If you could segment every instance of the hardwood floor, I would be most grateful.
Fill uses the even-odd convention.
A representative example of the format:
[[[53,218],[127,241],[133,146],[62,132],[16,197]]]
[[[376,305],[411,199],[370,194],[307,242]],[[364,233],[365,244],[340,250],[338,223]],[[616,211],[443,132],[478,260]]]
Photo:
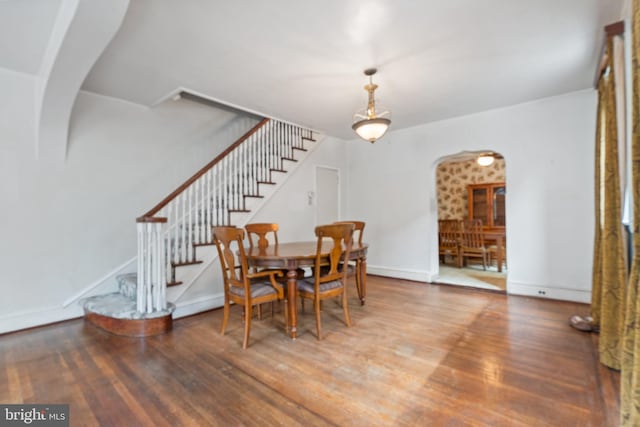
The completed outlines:
[[[300,317],[299,337],[294,343],[284,335],[282,313],[253,322],[249,349],[241,350],[243,328],[238,307],[233,307],[226,336],[220,336],[221,309],[175,321],[172,333],[143,339],[110,335],[81,320],[0,336],[0,403],[70,403],[71,426],[173,426],[182,425],[207,426],[298,426],[618,426],[618,374],[598,364],[596,354],[597,336],[574,330],[567,325],[569,315],[587,313],[587,305],[513,296],[442,285],[433,285],[369,276],[367,304],[360,307],[353,285],[349,303],[353,328],[343,325],[341,306],[326,300],[322,317],[325,339],[316,341],[314,317],[310,309]]]

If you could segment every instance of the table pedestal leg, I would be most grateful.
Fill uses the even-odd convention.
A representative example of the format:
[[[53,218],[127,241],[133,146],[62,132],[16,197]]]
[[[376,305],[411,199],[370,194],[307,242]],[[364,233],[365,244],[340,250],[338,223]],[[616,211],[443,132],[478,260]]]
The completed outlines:
[[[291,338],[296,340],[297,336],[297,271],[295,268],[288,270],[287,275],[287,291],[290,329]]]
[[[360,295],[361,305],[365,305],[366,293],[366,279],[367,275],[366,270],[366,257],[364,257],[358,262],[359,266],[359,274],[360,286],[359,291],[360,289]]]

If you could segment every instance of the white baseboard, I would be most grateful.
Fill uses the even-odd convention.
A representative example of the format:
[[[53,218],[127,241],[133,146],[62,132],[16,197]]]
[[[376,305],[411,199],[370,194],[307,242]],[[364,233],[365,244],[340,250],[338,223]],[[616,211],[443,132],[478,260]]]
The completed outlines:
[[[367,265],[367,273],[369,274],[395,278],[415,281],[424,282],[431,282],[433,277],[430,272],[422,270],[402,269],[378,266]]]
[[[48,324],[84,317],[84,312],[83,307],[79,304],[75,304],[65,307],[48,308],[38,311],[20,313],[2,317],[0,317],[0,334],[13,332],[34,327],[44,326]],[[216,308],[222,307],[224,303],[224,293],[219,293],[194,300],[183,302],[177,305],[173,315],[174,319],[195,314]]]
[[[176,309],[173,313],[173,318],[175,319],[188,316],[209,310],[222,307],[224,304],[224,293],[219,293],[214,295],[199,298],[195,300],[182,302],[176,304]]]
[[[590,304],[591,300],[591,290],[586,290],[574,289],[563,287],[559,285],[549,285],[543,286],[534,284],[518,282],[507,279],[507,293],[513,295],[531,296],[535,297],[576,302]],[[437,279],[438,276],[428,271],[422,270],[402,269],[379,266],[375,266],[367,265],[367,271],[369,274],[421,282],[426,282],[430,283]]]
[[[591,301],[591,291],[589,290],[570,289],[559,286],[544,286],[512,281],[508,279],[507,284],[507,293],[513,295],[519,295],[560,300],[584,303],[589,304]]]
[[[8,316],[0,317],[0,334],[17,331],[24,329],[45,325],[58,322],[82,317],[85,314],[83,309],[80,305],[76,304],[68,307],[59,307],[43,309],[43,310],[13,314]]]

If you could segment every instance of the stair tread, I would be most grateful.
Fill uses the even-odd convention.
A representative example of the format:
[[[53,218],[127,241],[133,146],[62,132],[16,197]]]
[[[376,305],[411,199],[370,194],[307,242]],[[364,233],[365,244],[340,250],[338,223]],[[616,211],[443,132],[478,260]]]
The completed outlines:
[[[136,300],[126,297],[119,293],[109,293],[111,294],[100,295],[88,298],[84,302],[83,306],[86,312],[94,313],[114,318],[123,319],[144,319],[161,317],[173,312],[176,306],[167,302],[167,310],[159,311],[151,313],[141,313],[136,310]]]
[[[172,262],[171,265],[174,267],[186,266],[190,265],[194,265],[203,263],[203,261],[199,260],[195,260],[197,261],[176,262]]]

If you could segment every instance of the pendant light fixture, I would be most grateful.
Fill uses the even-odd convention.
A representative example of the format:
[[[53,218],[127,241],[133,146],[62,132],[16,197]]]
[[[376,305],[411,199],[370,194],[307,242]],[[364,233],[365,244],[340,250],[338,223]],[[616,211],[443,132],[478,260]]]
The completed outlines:
[[[390,117],[390,112],[380,107],[378,111],[376,109],[374,91],[379,87],[372,82],[372,76],[378,71],[375,68],[365,69],[364,74],[369,77],[369,84],[364,87],[368,94],[368,103],[366,108],[355,113],[354,116],[354,122],[352,126],[353,130],[362,138],[372,143],[381,138],[386,132],[391,122]]]

